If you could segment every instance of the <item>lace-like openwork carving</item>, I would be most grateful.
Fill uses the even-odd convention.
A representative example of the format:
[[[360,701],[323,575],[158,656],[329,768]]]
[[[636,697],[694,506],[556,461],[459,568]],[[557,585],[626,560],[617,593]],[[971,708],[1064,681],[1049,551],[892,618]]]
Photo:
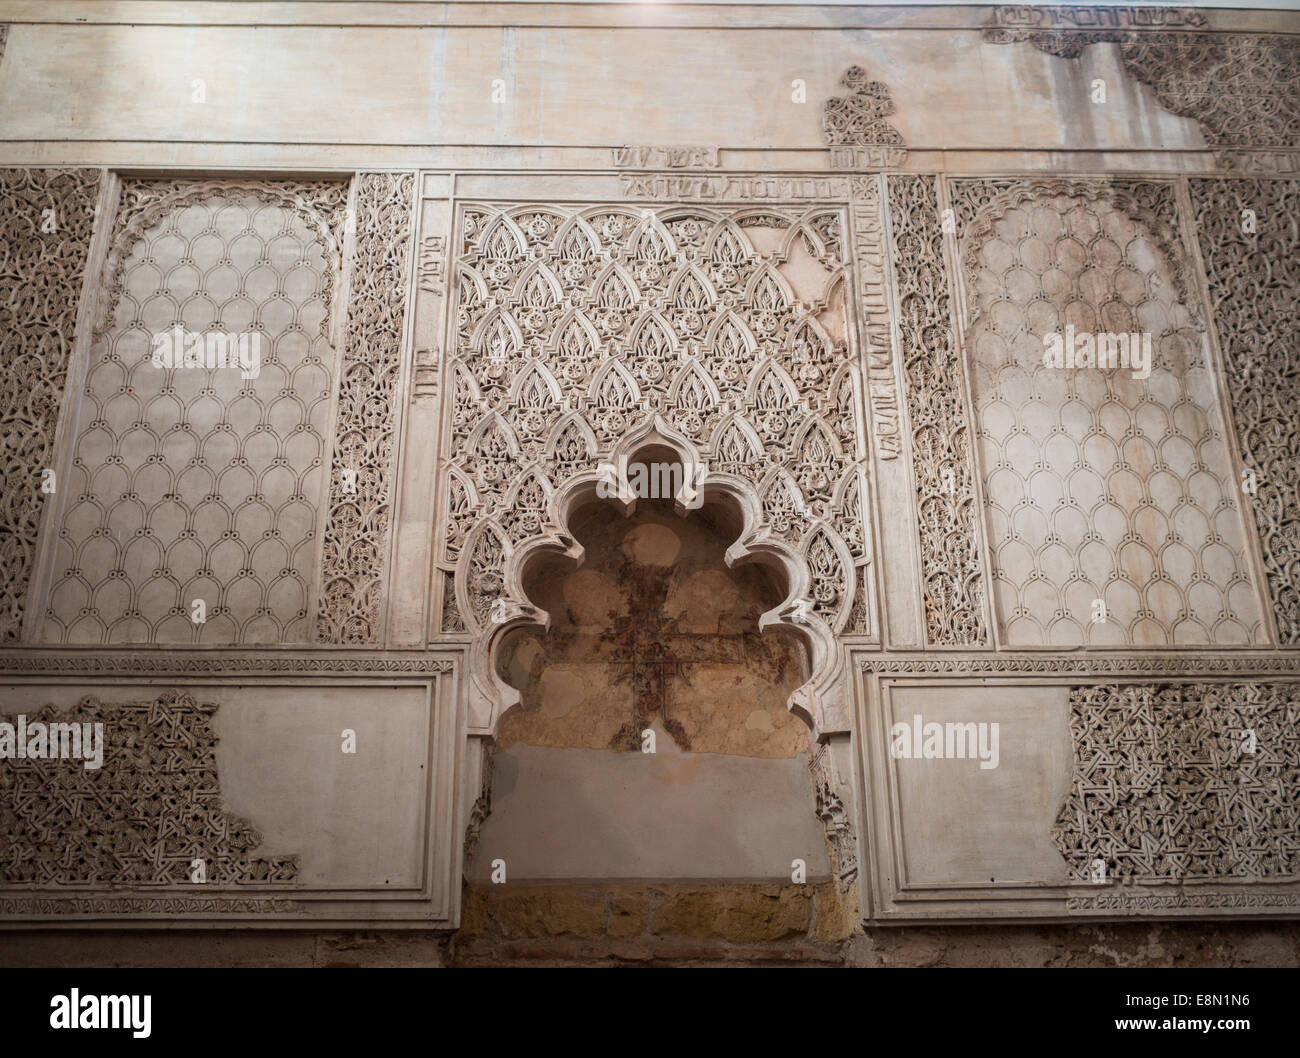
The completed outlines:
[[[55,433],[64,393],[100,185],[99,170],[0,169],[0,215],[7,252],[0,274],[7,295],[0,299],[0,416],[5,424],[6,456],[0,475],[0,566],[6,571],[0,589],[0,640],[15,641],[20,637],[35,556],[42,506],[55,498],[42,492],[42,471],[53,466]],[[0,26],[0,47],[2,51],[4,28]]]

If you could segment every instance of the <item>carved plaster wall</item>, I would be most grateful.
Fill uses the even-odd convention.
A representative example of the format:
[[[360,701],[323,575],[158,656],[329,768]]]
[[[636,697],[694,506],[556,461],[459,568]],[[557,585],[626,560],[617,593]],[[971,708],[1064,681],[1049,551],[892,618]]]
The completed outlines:
[[[204,173],[241,161],[271,171],[255,177],[127,176],[160,160],[124,136],[120,107],[86,120],[101,140],[21,139],[44,121],[64,136],[70,119],[6,98],[13,156],[90,159],[105,170],[6,169],[0,179],[13,235],[0,311],[9,447],[0,538],[7,577],[0,622],[5,639],[34,641],[0,655],[7,711],[113,700],[133,740],[114,789],[147,815],[77,832],[66,816],[97,780],[18,769],[0,801],[11,846],[4,919],[455,924],[461,876],[516,777],[486,743],[566,740],[525,710],[498,724],[516,697],[496,666],[508,636],[532,625],[545,661],[516,683],[563,682],[575,631],[550,594],[525,590],[534,563],[582,558],[579,510],[602,489],[624,513],[635,507],[625,461],[649,450],[681,462],[686,477],[673,499],[689,519],[698,498],[736,512],[728,563],[765,562],[787,594],[742,612],[753,628],[690,646],[714,657],[733,647],[775,658],[759,631],[775,624],[801,638],[809,669],[766,681],[812,729],[797,811],[821,820],[839,885],[856,882],[867,919],[1295,912],[1295,651],[1300,635],[1295,476],[1296,184],[1261,176],[1296,169],[1295,35],[1218,30],[1222,13],[1010,7],[956,28],[718,32],[756,51],[712,66],[713,105],[692,111],[674,84],[641,109],[659,144],[630,146],[614,110],[538,102],[546,134],[522,139],[534,111],[453,108],[399,143],[408,114],[379,77],[374,108],[323,107],[231,121],[231,143],[208,142],[203,118],[142,108],[134,134],[170,122],[191,133],[171,157]],[[1159,121],[1075,150],[1084,104],[1059,90],[1006,94],[1094,47],[1170,111],[1200,123]],[[1065,325],[1151,330],[1158,364],[1150,380],[1054,378],[1033,367],[1044,332]],[[190,329],[260,327],[270,343],[258,377],[153,369],[145,337],[178,321]],[[890,724],[918,717],[1005,725],[1002,764],[891,757]],[[195,844],[182,816],[201,799],[226,893],[182,892],[174,833]],[[771,59],[788,48],[819,73],[822,97],[756,126],[756,85],[788,99]],[[755,748],[693,699],[658,765],[681,768],[683,747]],[[590,60],[589,39],[547,27],[518,46],[548,71]],[[337,731],[357,725],[371,753],[364,781],[341,769]],[[221,711],[180,715],[147,684],[173,680]],[[652,712],[645,697],[592,729],[622,743]],[[915,88],[947,48],[979,67]],[[350,823],[346,850],[312,835],[321,812]],[[649,689],[643,635],[614,643]],[[276,787],[275,734],[304,751]],[[794,763],[795,719],[783,715],[776,761]],[[207,750],[217,728],[230,761],[217,785]],[[70,833],[79,858],[65,863],[38,849]],[[129,834],[129,863],[104,856],[118,830]],[[342,802],[350,782],[373,793],[363,812]],[[54,71],[85,64],[80,50],[45,58]],[[43,28],[26,23],[21,44],[41,56]],[[1264,750],[1249,761],[1238,749],[1248,724]],[[979,43],[1025,40],[1058,58]],[[662,33],[662,56],[688,38],[680,25]],[[1010,106],[1024,125],[985,133]],[[41,470],[59,470],[57,492],[39,493]],[[456,25],[374,32],[460,34]],[[309,143],[323,112],[340,127]],[[1227,163],[1250,178],[1210,177]]]
[[[1203,329],[1186,286],[1184,256],[1173,228],[1173,185],[1090,182],[953,181],[954,197],[961,215],[970,328],[966,337],[997,613],[1003,639],[1010,645],[1129,645],[1254,644],[1267,639],[1251,576],[1236,479]],[[1061,369],[1044,363],[1045,336],[1066,334],[1149,335],[1150,378],[1138,378],[1133,367]]]
[[[301,643],[309,638],[336,357],[330,310],[340,284],[341,239],[347,187],[342,183],[131,181],[124,184],[99,297],[70,466],[62,489],[44,639],[64,643]],[[196,335],[245,335],[261,347],[257,375],[234,366],[155,362],[156,341],[178,329]],[[194,620],[195,599],[203,603],[203,620]]]
[[[0,169],[0,209],[4,218],[6,253],[0,272],[7,295],[0,299],[0,419],[4,423],[6,456],[0,482],[0,565],[5,570],[0,592],[0,639],[13,642],[21,636],[35,562],[41,518],[56,494],[42,489],[49,484],[42,472],[54,468],[57,427],[70,364],[101,183],[100,170]]]
[[[1224,168],[1242,164],[1241,150],[1300,147],[1300,96],[1295,87],[1300,77],[1300,40],[1289,34],[1252,34],[1212,32],[1205,13],[1184,9],[1121,7],[1110,10],[1073,6],[1035,8],[1020,6],[994,8],[993,23],[984,33],[984,40],[995,43],[1029,42],[1043,52],[1066,59],[1076,58],[1091,44],[1117,45],[1124,71],[1135,80],[1151,88],[1159,105],[1171,113],[1195,119]]]
[[[824,655],[827,632],[868,636],[876,626],[865,571],[872,554],[863,512],[867,448],[851,310],[845,302],[848,275],[841,210],[588,207],[580,210],[541,206],[469,207],[463,211],[456,264],[458,295],[455,355],[448,365],[450,492],[445,544],[447,559],[460,558],[455,580],[456,616],[440,623],[487,629],[497,599],[518,608],[524,601],[511,576],[526,549],[566,531],[556,497],[579,482],[593,487],[605,463],[616,477],[638,445],[654,440],[678,452],[694,489],[721,482],[745,495],[752,508],[743,545],[769,547],[799,559],[806,588],[795,580],[791,610],[778,618],[801,630],[819,628]],[[823,680],[835,662],[818,655],[813,666]]]

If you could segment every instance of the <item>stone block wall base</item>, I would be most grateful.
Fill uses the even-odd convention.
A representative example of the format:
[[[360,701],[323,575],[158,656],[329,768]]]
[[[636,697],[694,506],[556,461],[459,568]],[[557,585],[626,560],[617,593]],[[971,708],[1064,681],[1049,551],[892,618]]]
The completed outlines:
[[[0,967],[188,967],[192,966],[385,967],[793,965],[865,967],[1207,967],[1300,966],[1300,921],[1131,923],[1072,925],[992,925],[859,928],[852,894],[840,894],[833,885],[660,884],[466,884],[463,927],[455,934],[391,930],[315,932],[183,932],[105,931],[8,933],[0,947]]]

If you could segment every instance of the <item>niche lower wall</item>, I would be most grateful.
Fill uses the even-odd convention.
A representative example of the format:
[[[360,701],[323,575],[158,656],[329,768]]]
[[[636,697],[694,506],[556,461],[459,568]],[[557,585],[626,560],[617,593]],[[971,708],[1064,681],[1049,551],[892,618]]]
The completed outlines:
[[[592,504],[571,518],[570,528],[586,552],[578,569],[552,562],[533,571],[526,584],[532,599],[552,616],[547,632],[523,633],[502,650],[502,673],[523,692],[521,706],[501,719],[493,764],[493,812],[484,825],[469,877],[485,881],[500,860],[511,879],[732,879],[789,881],[794,859],[802,859],[812,881],[830,877],[826,840],[817,818],[808,729],[787,707],[787,698],[807,677],[807,662],[801,647],[788,634],[759,632],[759,616],[782,601],[785,592],[754,564],[727,569],[723,556],[729,540],[710,524],[710,508],[678,516],[670,503],[642,501],[628,519],[611,503]]]

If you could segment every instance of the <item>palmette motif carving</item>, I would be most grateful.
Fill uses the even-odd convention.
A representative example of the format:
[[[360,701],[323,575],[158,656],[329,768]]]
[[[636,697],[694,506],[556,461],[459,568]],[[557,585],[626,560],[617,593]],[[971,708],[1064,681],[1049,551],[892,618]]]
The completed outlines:
[[[191,884],[192,860],[203,860],[207,885],[221,886],[293,884],[298,872],[298,857],[255,857],[262,836],[248,821],[228,812],[222,799],[215,754],[216,737],[209,720],[218,706],[200,703],[186,693],[167,690],[151,701],[110,704],[89,696],[65,714],[46,707],[28,719],[33,722],[94,723],[103,724],[103,760],[100,769],[85,769],[80,759],[8,759],[0,773],[0,884],[16,887],[86,886],[125,887]]]
[[[55,497],[42,492],[42,471],[53,467],[55,431],[65,388],[101,179],[99,170],[0,169],[0,221],[4,226],[5,259],[0,266],[0,282],[6,293],[0,300],[0,418],[4,422],[6,454],[0,477],[0,567],[5,571],[0,590],[0,640],[15,641],[20,637],[34,559],[42,508]],[[0,27],[0,53],[6,28]]]
[[[391,518],[397,402],[405,312],[414,174],[408,173],[362,173],[356,179],[356,236],[345,349],[341,369],[329,490],[316,635],[319,642],[368,643],[378,639],[381,598],[386,573],[389,525]],[[345,481],[343,471],[354,477],[355,492]]]
[[[1003,637],[1008,644],[1172,645],[1202,643],[1251,644],[1263,641],[1263,623],[1250,575],[1232,465],[1209,364],[1187,294],[1189,265],[1172,226],[1176,221],[1173,186],[1152,182],[1052,180],[1009,181],[953,180],[954,211],[961,220],[970,326],[966,340],[988,523],[995,602]],[[1135,377],[1131,367],[1059,369],[1043,365],[1044,337],[1067,329],[1090,333],[1150,334],[1150,378]]]
[[[1191,180],[1190,191],[1227,383],[1238,447],[1244,468],[1255,476],[1256,495],[1246,498],[1259,535],[1264,569],[1280,643],[1300,644],[1300,499],[1296,487],[1296,469],[1300,464],[1300,432],[1297,428],[1297,409],[1300,405],[1300,356],[1295,337],[1300,331],[1300,240],[1293,221],[1300,204],[1300,183],[1293,181]],[[1246,209],[1255,214],[1257,231],[1249,234],[1242,231]]]
[[[1136,882],[1224,879],[1294,879],[1300,872],[1300,686],[1293,683],[1182,684],[1154,683],[1071,688],[1070,722],[1075,762],[1072,787],[1051,835],[1076,880],[1093,878],[1095,861],[1104,861],[1106,877]]]
[[[287,210],[300,220],[304,230],[318,244],[322,257],[314,270],[322,277],[315,287],[326,304],[331,304],[341,265],[341,246],[347,207],[347,184],[339,181],[247,180],[236,179],[206,180],[131,180],[123,181],[109,250],[100,286],[93,328],[97,343],[116,322],[129,271],[138,266],[137,245],[161,228],[173,229],[176,235],[213,235],[218,227],[213,219],[195,232],[177,215],[189,207],[212,199],[251,200]],[[190,239],[165,245],[164,251],[195,248]],[[238,231],[238,235],[261,235],[262,229],[252,226]],[[192,255],[180,263],[197,267],[202,263]],[[223,265],[234,259],[218,258],[216,264]]]
[[[927,176],[889,176],[887,181],[898,304],[898,319],[917,497],[926,625],[931,645],[983,645],[987,640],[970,439],[963,394],[963,372],[955,341],[942,245],[943,239],[935,178]]]
[[[445,591],[441,628],[451,632],[460,619],[485,629],[506,588],[503,571],[507,556],[532,539],[556,530],[549,513],[552,495],[576,475],[595,471],[619,441],[658,418],[700,452],[710,470],[747,479],[762,503],[765,529],[804,554],[812,579],[812,606],[835,629],[846,626],[856,589],[855,563],[870,560],[857,483],[863,465],[860,385],[850,352],[841,210],[821,208],[802,213],[770,208],[722,212],[693,207],[651,210],[601,205],[578,211],[553,206],[472,207],[463,214],[456,272],[458,311],[455,356],[449,360],[451,471],[443,560],[458,567],[455,617]],[[786,266],[796,259],[817,270],[816,289],[796,289]],[[866,612],[854,619],[866,631]]]
[[[335,358],[329,325],[346,200],[346,185],[328,182],[125,181],[96,307],[83,402],[73,441],[71,472],[63,484],[44,637],[53,642],[269,643],[307,641],[330,397]],[[179,346],[178,333],[198,335],[200,360],[210,337],[241,336],[249,353],[256,342],[255,370],[153,361],[160,339]]]
[[[871,81],[863,68],[855,65],[847,70],[840,83],[852,93],[846,97],[830,97],[823,106],[823,132],[831,153],[832,168],[886,167],[901,165],[907,156],[902,135],[885,119],[897,110],[887,87],[883,82]]]

